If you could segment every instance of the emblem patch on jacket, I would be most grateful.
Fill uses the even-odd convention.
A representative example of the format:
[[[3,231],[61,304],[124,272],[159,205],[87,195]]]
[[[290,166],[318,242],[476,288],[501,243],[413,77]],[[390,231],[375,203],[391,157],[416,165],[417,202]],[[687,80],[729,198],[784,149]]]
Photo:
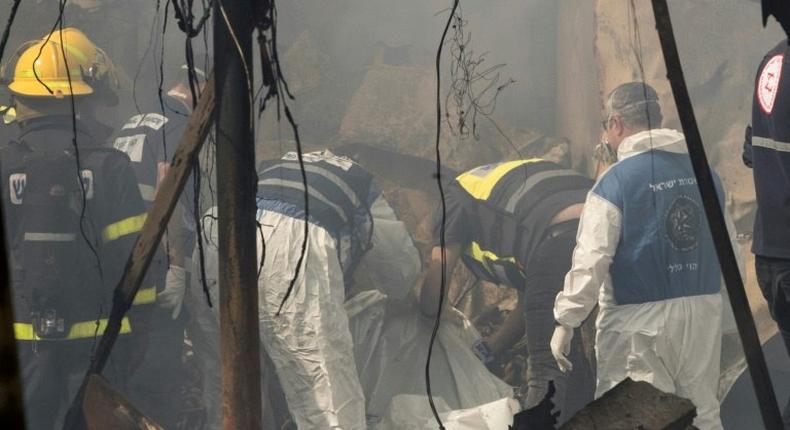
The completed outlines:
[[[692,199],[686,196],[678,196],[671,204],[666,214],[664,222],[667,236],[673,248],[678,251],[689,251],[693,250],[697,247],[699,240],[699,233],[701,225],[701,211],[699,205]]]
[[[9,176],[9,190],[10,202],[15,205],[21,205],[23,202],[23,198],[27,182],[27,173],[14,173]],[[93,171],[84,168],[81,173],[81,180],[85,193],[85,199],[90,200],[94,197],[94,176]]]
[[[132,136],[118,137],[114,143],[114,148],[127,154],[132,162],[141,163],[146,134],[137,134]]]
[[[757,87],[757,97],[763,111],[768,114],[772,113],[779,87],[783,65],[783,55],[779,54],[771,58],[764,66],[760,74]]]

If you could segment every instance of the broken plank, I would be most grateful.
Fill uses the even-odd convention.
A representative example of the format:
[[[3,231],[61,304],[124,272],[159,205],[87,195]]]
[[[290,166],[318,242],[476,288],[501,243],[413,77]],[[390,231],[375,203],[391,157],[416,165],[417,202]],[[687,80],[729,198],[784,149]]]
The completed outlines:
[[[89,376],[83,407],[83,411],[88,430],[103,430],[107,429],[126,430],[163,430],[163,428],[151,419],[140,412],[105,380],[99,375],[94,374]]]

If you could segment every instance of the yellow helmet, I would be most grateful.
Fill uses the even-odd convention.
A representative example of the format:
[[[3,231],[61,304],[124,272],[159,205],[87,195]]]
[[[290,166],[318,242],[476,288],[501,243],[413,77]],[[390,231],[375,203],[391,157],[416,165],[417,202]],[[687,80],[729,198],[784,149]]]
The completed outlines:
[[[93,43],[83,32],[75,28],[66,28],[61,31],[56,31],[52,33],[51,39],[60,44],[61,36],[66,50],[76,57],[82,70],[83,76],[94,88],[100,83],[108,89],[117,90],[120,85],[117,71],[115,65],[107,54]]]
[[[97,87],[105,86],[111,89],[118,89],[118,80],[114,65],[104,52],[93,44],[81,31],[73,28],[67,28],[53,32],[49,37],[23,45],[23,50],[16,64],[14,76],[9,88],[13,93],[24,96],[61,98],[72,93],[76,96],[92,94]],[[67,74],[66,63],[70,69]],[[71,85],[69,85],[69,74],[71,79]]]

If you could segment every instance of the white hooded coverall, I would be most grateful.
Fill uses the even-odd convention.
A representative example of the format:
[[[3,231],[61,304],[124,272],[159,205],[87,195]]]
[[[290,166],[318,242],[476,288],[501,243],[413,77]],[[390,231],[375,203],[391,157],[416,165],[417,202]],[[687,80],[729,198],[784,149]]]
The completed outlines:
[[[636,134],[624,139],[618,150],[619,161],[607,170],[588,195],[581,218],[571,269],[566,277],[564,289],[556,298],[554,312],[556,321],[568,327],[578,327],[598,303],[599,309],[596,325],[597,398],[627,377],[649,382],[661,390],[689,398],[697,408],[696,426],[704,430],[721,428],[717,390],[719,386],[722,325],[721,275],[683,135],[674,130],[658,129]]]
[[[299,429],[328,429],[359,430],[366,429],[365,398],[358,378],[352,340],[344,305],[345,297],[344,258],[347,241],[343,238],[335,238],[326,229],[309,222],[306,253],[297,282],[280,315],[276,314],[295,271],[301,251],[304,228],[303,214],[294,212],[291,205],[273,200],[259,201],[258,221],[260,228],[257,241],[259,255],[264,261],[259,280],[259,318],[262,344],[274,364],[292,416]],[[403,223],[397,220],[394,212],[381,194],[371,196],[369,217],[373,219],[371,249],[362,257],[373,283],[379,290],[396,299],[403,298],[410,290],[420,271],[419,255]],[[218,317],[215,313],[212,322],[204,318],[197,322],[203,335],[210,339],[201,339],[200,352],[196,344],[196,352],[205,370],[204,398],[209,408],[209,421],[215,425],[219,424],[220,384],[216,368],[211,372],[212,360],[219,364],[217,327]],[[206,279],[216,303],[217,277],[216,253],[217,233],[212,216],[205,216],[203,229],[206,240]],[[202,290],[199,279],[195,275],[190,294],[193,303],[202,301]],[[194,273],[200,274],[196,249]]]

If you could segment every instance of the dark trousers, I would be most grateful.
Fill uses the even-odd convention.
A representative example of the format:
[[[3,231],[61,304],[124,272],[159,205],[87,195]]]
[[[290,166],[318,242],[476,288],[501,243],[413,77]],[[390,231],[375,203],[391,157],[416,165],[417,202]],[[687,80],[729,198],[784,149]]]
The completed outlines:
[[[764,257],[758,255],[755,259],[757,281],[768,304],[770,313],[777,324],[784,344],[790,356],[790,260]],[[790,429],[790,399],[784,408],[783,417],[786,429]]]
[[[594,398],[595,384],[594,366],[588,359],[582,348],[581,329],[576,329],[569,358],[573,364],[573,371],[567,374],[560,371],[550,349],[550,342],[555,326],[553,312],[555,296],[563,289],[565,275],[570,269],[573,250],[575,246],[578,219],[550,227],[542,241],[534,252],[527,267],[527,276],[524,295],[528,360],[527,378],[528,390],[524,407],[533,407],[542,400],[548,389],[548,381],[554,381],[556,392],[553,399],[555,410],[561,412],[559,421],[564,422]]]
[[[131,400],[143,413],[152,418],[166,430],[175,429],[184,406],[181,401],[186,378],[182,357],[184,344],[185,317],[183,311],[176,321],[171,318],[171,310],[163,309],[157,307],[152,312],[150,327],[148,335],[148,347],[142,362],[135,372],[130,382]]]

